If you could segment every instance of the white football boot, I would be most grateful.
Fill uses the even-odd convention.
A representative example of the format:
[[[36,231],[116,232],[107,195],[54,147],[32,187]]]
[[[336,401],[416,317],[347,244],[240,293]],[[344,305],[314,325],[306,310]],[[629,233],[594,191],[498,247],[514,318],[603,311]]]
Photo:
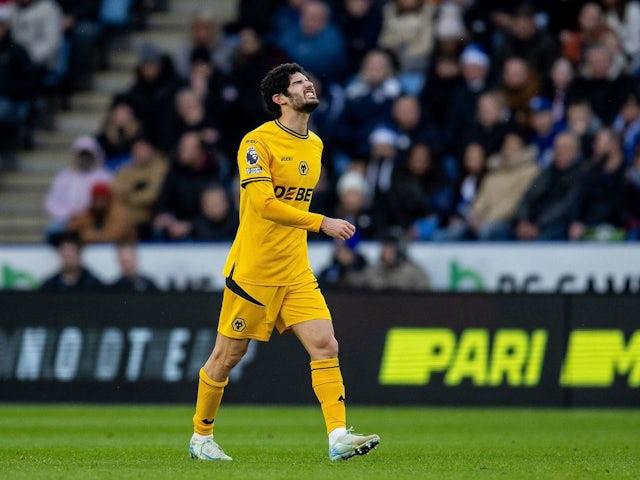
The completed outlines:
[[[222,449],[213,439],[213,435],[203,436],[196,435],[194,434],[190,440],[189,451],[191,458],[195,459],[215,461],[229,461],[233,458],[227,455]]]
[[[369,451],[377,447],[380,441],[380,437],[376,434],[364,435],[352,433],[352,427],[347,432],[337,438],[335,442],[330,445],[329,450],[329,456],[332,461],[341,459],[345,460],[356,455],[365,455],[369,453]]]

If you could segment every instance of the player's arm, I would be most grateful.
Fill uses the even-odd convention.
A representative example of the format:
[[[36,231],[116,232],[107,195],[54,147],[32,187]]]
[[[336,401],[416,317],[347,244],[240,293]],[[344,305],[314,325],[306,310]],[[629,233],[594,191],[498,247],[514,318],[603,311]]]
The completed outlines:
[[[275,196],[272,183],[267,181],[253,181],[245,185],[245,192],[249,197],[250,205],[265,219],[286,226],[314,231],[321,231],[331,237],[345,240],[351,237],[355,232],[355,227],[345,220],[332,218],[315,213],[300,210],[279,200]]]
[[[245,194],[249,196],[249,201],[253,209],[255,209],[262,218],[286,226],[313,231],[319,231],[323,219],[322,215],[306,211],[300,210],[277,199],[275,196],[272,183],[267,181],[255,181],[245,184]]]

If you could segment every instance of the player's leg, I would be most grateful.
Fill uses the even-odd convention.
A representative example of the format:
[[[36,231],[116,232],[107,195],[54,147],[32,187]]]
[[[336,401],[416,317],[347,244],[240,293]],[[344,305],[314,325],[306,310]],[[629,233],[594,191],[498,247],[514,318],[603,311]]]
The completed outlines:
[[[280,331],[291,329],[296,335],[310,356],[312,386],[321,406],[329,438],[331,460],[365,454],[379,443],[379,437],[375,435],[366,436],[353,434],[346,429],[345,389],[338,359],[339,346],[335,336],[330,312],[314,277],[305,283],[290,287],[286,293],[276,325]]]
[[[220,405],[224,389],[228,382],[228,376],[234,366],[242,359],[248,347],[249,339],[238,339],[230,338],[218,333],[214,349],[206,362],[200,371],[196,411],[193,419],[195,432],[205,436],[213,432],[215,417]]]
[[[224,388],[228,382],[228,375],[246,353],[250,339],[268,341],[273,327],[273,320],[269,321],[269,308],[278,297],[278,288],[247,285],[241,285],[227,278],[227,287],[224,291],[218,326],[218,334],[213,351],[200,372],[196,410],[193,420],[194,430],[190,445],[191,457],[208,460],[231,460],[213,440],[214,423],[222,399]]]
[[[347,459],[355,455],[365,455],[379,444],[380,439],[378,435],[365,435],[355,434],[346,429],[345,389],[338,360],[338,343],[335,337],[332,322],[326,319],[317,319],[296,324],[291,327],[309,354],[311,359],[310,365],[311,369],[312,386],[321,406],[324,417],[329,439],[329,455],[331,460]]]
[[[340,428],[346,429],[345,390],[338,360],[338,343],[334,335],[332,321],[325,319],[318,319],[295,324],[291,328],[309,354],[312,386],[321,406],[328,433]]]
[[[190,444],[190,453],[193,458],[209,460],[232,460],[222,450],[213,439],[213,431],[215,419],[220,406],[225,387],[228,382],[228,376],[234,366],[242,359],[248,347],[249,339],[238,339],[227,337],[218,333],[214,349],[199,374],[198,390],[195,413],[193,417],[194,431]]]

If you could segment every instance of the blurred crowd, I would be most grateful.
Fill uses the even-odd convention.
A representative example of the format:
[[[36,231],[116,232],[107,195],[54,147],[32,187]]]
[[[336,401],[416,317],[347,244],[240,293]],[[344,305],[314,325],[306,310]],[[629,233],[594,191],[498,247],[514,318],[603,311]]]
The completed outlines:
[[[205,4],[192,15],[183,43],[170,53],[148,43],[140,47],[134,82],[112,98],[101,129],[75,140],[69,167],[56,176],[44,203],[50,219],[46,237],[74,230],[83,243],[147,241],[207,241],[232,239],[238,222],[236,155],[239,141],[247,131],[270,119],[261,102],[258,83],[270,68],[285,61],[299,62],[310,74],[323,101],[311,118],[311,127],[324,141],[323,175],[313,195],[311,210],[349,220],[357,226],[357,240],[380,239],[400,230],[403,241],[636,240],[640,230],[640,0],[239,0],[236,21],[222,24]],[[16,0],[11,8],[0,7],[0,120],[4,134],[27,119],[30,88],[48,88],[50,80],[63,78],[71,90],[89,88],[92,65],[81,51],[101,44],[105,29],[99,15],[110,1]],[[27,26],[41,9],[48,20],[36,31]],[[45,32],[51,32],[52,41],[43,41]],[[126,2],[130,22],[132,2]]]
[[[109,69],[109,53],[124,33],[133,29],[141,30],[145,28],[148,15],[152,10],[166,8],[166,1],[136,0],[0,0],[0,170],[16,169],[16,151],[34,149],[34,132],[37,128],[52,129],[56,110],[70,108],[70,96],[77,92],[91,89],[93,72]]]

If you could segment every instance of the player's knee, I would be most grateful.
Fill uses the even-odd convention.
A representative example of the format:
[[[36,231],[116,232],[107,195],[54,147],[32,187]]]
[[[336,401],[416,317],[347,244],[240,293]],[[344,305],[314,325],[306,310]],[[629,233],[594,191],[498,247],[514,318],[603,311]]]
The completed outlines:
[[[227,371],[231,371],[240,361],[248,349],[244,345],[244,348],[238,348],[230,349],[226,348],[222,349],[214,349],[212,356],[213,363],[219,367]]]
[[[339,346],[338,341],[334,338],[336,337],[332,337],[329,343],[328,348],[331,357],[337,357],[339,352]]]
[[[337,357],[338,355],[339,346],[337,341],[333,335],[327,337],[320,340],[317,345],[320,355],[325,358],[330,358]]]
[[[243,356],[245,352],[226,352],[226,354],[222,355],[217,359],[219,364],[224,368],[229,371],[233,368],[239,363]]]

